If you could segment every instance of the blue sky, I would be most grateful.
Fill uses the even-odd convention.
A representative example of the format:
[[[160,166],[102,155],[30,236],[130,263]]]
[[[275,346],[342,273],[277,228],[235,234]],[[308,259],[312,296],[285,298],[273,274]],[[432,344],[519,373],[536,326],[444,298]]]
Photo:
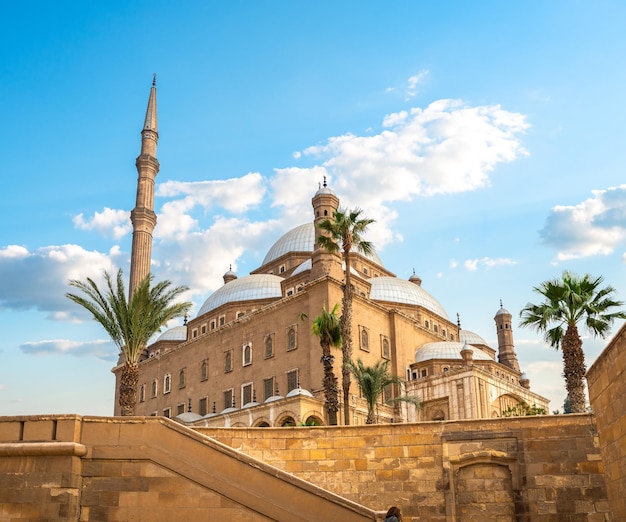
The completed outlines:
[[[626,190],[623,155],[626,113],[623,93],[626,7],[621,1],[403,2],[171,2],[154,0],[128,2],[14,2],[3,6],[0,20],[0,171],[5,187],[0,193],[0,327],[0,415],[49,413],[112,414],[116,352],[101,329],[64,296],[69,278],[97,277],[103,269],[128,268],[131,236],[128,215],[134,204],[140,134],[153,72],[158,73],[159,161],[153,270],[157,278],[189,285],[196,312],[231,264],[240,276],[256,268],[273,242],[292,226],[311,220],[310,200],[324,174],[346,207],[360,206],[376,223],[369,234],[387,268],[406,279],[415,271],[451,316],[495,345],[494,315],[501,299],[514,316],[534,297],[532,287],[567,270],[604,276],[626,300]],[[533,389],[551,399],[551,410],[561,408],[564,397],[560,354],[545,346],[534,331],[515,329],[516,351]],[[583,337],[589,365],[606,342]]]

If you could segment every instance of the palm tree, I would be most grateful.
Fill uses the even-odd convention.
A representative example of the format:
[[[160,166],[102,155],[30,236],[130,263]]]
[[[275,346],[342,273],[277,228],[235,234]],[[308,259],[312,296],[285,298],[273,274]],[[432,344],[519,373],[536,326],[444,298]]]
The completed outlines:
[[[340,320],[337,316],[338,305],[337,303],[329,313],[324,305],[321,315],[315,318],[312,324],[312,333],[320,339],[320,343],[322,350],[321,362],[323,363],[324,373],[323,385],[325,396],[325,403],[329,418],[329,425],[337,425],[337,412],[339,408],[338,393],[338,380],[334,373],[333,367],[334,357],[331,353],[331,347],[339,348],[342,344]]]
[[[557,350],[561,346],[565,381],[572,413],[585,413],[584,377],[586,370],[582,342],[578,330],[578,323],[583,322],[586,329],[595,337],[606,338],[614,320],[618,318],[626,318],[624,311],[615,311],[616,307],[621,307],[624,303],[614,299],[615,288],[608,286],[600,289],[604,277],[593,277],[587,274],[581,277],[568,271],[564,271],[561,278],[543,282],[539,287],[535,287],[534,291],[543,297],[544,301],[538,305],[529,303],[520,313],[520,326],[528,326],[544,334],[544,340]]]
[[[139,372],[138,365],[142,353],[150,338],[170,320],[182,316],[188,312],[192,304],[188,302],[172,303],[180,294],[188,289],[184,286],[169,288],[171,283],[167,280],[150,287],[153,278],[150,273],[134,291],[131,298],[127,301],[121,268],[115,281],[105,270],[104,276],[107,287],[106,293],[102,293],[94,281],[88,277],[86,281],[70,280],[69,285],[83,291],[85,297],[67,292],[66,296],[92,313],[93,317],[105,330],[119,350],[125,361],[120,381],[119,400],[122,415],[134,415]]]
[[[372,424],[376,423],[375,411],[376,405],[381,397],[384,393],[386,387],[393,384],[402,385],[404,382],[400,377],[392,375],[389,370],[389,361],[385,360],[378,360],[374,366],[365,366],[361,360],[357,358],[357,362],[349,361],[349,368],[356,381],[367,404],[368,412],[366,424]],[[400,396],[386,402],[397,402],[399,401],[408,402],[416,406],[421,405],[418,397]]]
[[[373,251],[373,245],[369,242],[364,240],[363,235],[368,227],[374,220],[361,217],[362,210],[357,208],[351,211],[344,211],[338,210],[333,213],[333,218],[322,221],[318,227],[327,234],[320,235],[317,240],[321,247],[331,253],[336,253],[342,250],[345,267],[345,280],[343,288],[342,313],[340,320],[342,341],[342,381],[344,408],[344,422],[346,426],[350,424],[349,400],[350,380],[350,372],[349,365],[352,354],[352,311],[353,289],[351,281],[351,266],[350,251],[355,250],[369,256]]]

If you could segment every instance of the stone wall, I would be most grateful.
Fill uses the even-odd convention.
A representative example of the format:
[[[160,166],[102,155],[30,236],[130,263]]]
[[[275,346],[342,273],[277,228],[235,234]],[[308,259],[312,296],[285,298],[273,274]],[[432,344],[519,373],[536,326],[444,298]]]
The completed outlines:
[[[406,520],[437,521],[509,520],[528,521],[604,521],[611,520],[598,441],[592,416],[586,415],[561,415],[488,420],[421,423],[417,424],[283,429],[265,428],[197,429],[203,433],[254,457],[373,509],[382,509],[394,504],[401,506]]]
[[[591,405],[597,421],[602,455],[605,466],[605,477],[607,485],[608,494],[615,520],[626,520],[626,324],[611,341],[586,374]]]
[[[42,522],[75,521],[148,521],[153,522],[225,520],[232,522],[253,522],[276,521],[303,522],[337,520],[349,522],[374,522],[379,514],[234,450],[165,418],[83,418],[74,416],[42,417],[0,418],[0,520]]]
[[[459,421],[342,427],[249,428],[187,428],[168,419],[153,417],[129,418],[54,416],[0,418],[0,519],[10,521],[57,521],[198,520],[319,522],[333,520],[355,522],[380,520],[385,510],[394,503],[402,507],[405,521],[478,521],[596,522],[611,520],[594,418],[588,414],[471,421]]]

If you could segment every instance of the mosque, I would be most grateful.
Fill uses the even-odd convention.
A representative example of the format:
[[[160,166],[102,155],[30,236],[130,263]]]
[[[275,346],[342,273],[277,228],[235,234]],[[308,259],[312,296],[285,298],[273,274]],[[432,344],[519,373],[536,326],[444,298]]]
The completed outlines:
[[[324,181],[312,198],[311,220],[288,231],[270,247],[260,267],[241,278],[230,269],[224,275],[224,284],[207,298],[195,317],[162,333],[145,351],[139,369],[137,415],[164,415],[189,425],[216,427],[322,425],[329,424],[324,406],[322,353],[318,338],[311,333],[311,320],[341,301],[345,271],[341,255],[328,253],[318,246],[319,224],[340,207],[340,199]],[[389,271],[375,252],[368,256],[351,251],[351,271],[354,288],[353,315],[353,359],[361,359],[367,366],[386,359],[393,374],[405,380],[404,390],[390,388],[381,400],[376,413],[378,423],[492,418],[523,401],[548,411],[548,400],[530,390],[530,383],[520,368],[515,352],[511,315],[501,304],[494,317],[498,346],[492,348],[479,334],[461,328],[459,321],[452,321],[443,306],[422,287],[422,280],[414,274],[405,281]],[[160,167],[156,155],[158,136],[156,86],[153,80],[142,135],[141,152],[136,162],[138,177],[136,205],[131,214],[133,233],[130,279],[131,291],[149,273],[153,230],[157,223],[154,211],[154,183]],[[349,404],[341,404],[338,418],[341,423],[347,407],[351,424],[364,424],[368,410],[356,383],[352,382]],[[396,392],[420,398],[421,407],[390,401]],[[113,370],[116,377],[115,414],[119,416],[118,393],[123,364],[121,360]],[[341,356],[335,358],[335,375],[341,376]]]

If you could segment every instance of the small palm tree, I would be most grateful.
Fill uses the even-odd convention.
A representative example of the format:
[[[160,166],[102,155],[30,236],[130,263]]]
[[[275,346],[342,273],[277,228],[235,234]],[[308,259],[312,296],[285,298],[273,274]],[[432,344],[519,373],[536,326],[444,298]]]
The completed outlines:
[[[100,323],[124,357],[125,361],[120,381],[119,400],[122,415],[134,415],[139,372],[138,365],[142,353],[150,338],[170,320],[182,316],[188,312],[192,304],[188,302],[172,302],[188,288],[184,286],[169,288],[171,283],[167,281],[159,282],[151,288],[152,275],[148,275],[134,291],[131,298],[127,301],[121,268],[115,281],[105,270],[104,276],[107,288],[105,293],[101,292],[95,282],[89,277],[86,281],[72,280],[68,284],[84,292],[84,296],[69,293],[65,296],[92,313],[93,319]]]
[[[581,277],[568,271],[564,271],[561,278],[544,282],[533,290],[545,299],[538,306],[530,303],[520,312],[521,326],[528,326],[544,334],[544,340],[557,350],[561,346],[565,381],[572,413],[585,413],[584,377],[586,370],[582,342],[578,330],[578,324],[582,322],[587,330],[595,337],[605,338],[609,334],[613,321],[618,318],[625,319],[626,315],[623,311],[614,309],[623,306],[623,302],[614,299],[615,288],[609,286],[601,288],[603,277],[593,277],[587,274]]]
[[[323,386],[325,395],[325,403],[329,418],[329,425],[337,425],[337,412],[339,408],[338,391],[338,380],[334,373],[333,365],[334,357],[331,352],[331,347],[339,348],[342,343],[340,321],[337,315],[338,306],[337,303],[329,313],[324,305],[321,315],[315,318],[312,324],[312,333],[319,338],[322,351],[321,361],[324,368]]]
[[[338,210],[333,213],[333,218],[322,221],[318,227],[326,233],[316,239],[322,248],[331,253],[336,253],[342,250],[345,267],[345,283],[343,287],[342,314],[340,319],[342,342],[342,382],[344,406],[344,424],[349,425],[350,421],[349,408],[350,372],[349,365],[352,354],[352,310],[353,290],[351,280],[351,265],[350,252],[355,250],[366,255],[373,253],[373,245],[369,242],[364,240],[363,235],[368,227],[374,220],[361,217],[362,209],[357,209],[350,211],[344,211]]]
[[[376,423],[375,411],[376,405],[384,393],[386,387],[393,384],[401,385],[405,382],[399,377],[391,374],[388,367],[389,363],[387,360],[378,360],[374,366],[365,366],[361,360],[357,359],[356,363],[352,361],[349,362],[349,368],[356,381],[367,404],[368,412],[366,424],[372,424]],[[387,401],[387,403],[400,402],[398,401],[408,402],[416,406],[421,405],[418,397],[400,396]]]

